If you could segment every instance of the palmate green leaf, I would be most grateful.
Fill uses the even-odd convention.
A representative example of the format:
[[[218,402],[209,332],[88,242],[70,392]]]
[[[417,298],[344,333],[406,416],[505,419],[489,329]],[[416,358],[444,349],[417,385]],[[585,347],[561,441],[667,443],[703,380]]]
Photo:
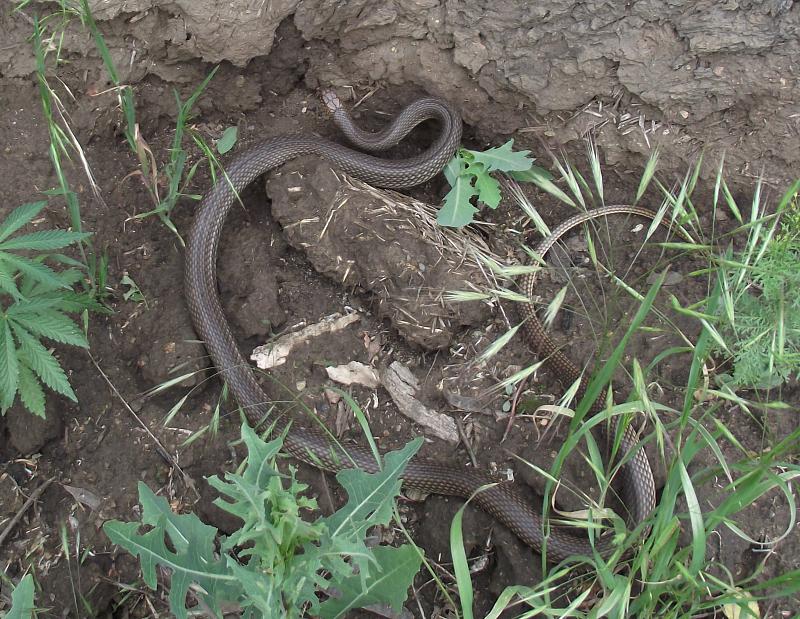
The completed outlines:
[[[140,558],[143,580],[153,590],[157,585],[157,566],[161,566],[171,571],[170,600],[170,612],[180,619],[187,618],[186,596],[190,586],[196,583],[202,590],[197,593],[211,610],[221,616],[220,605],[225,602],[235,602],[241,594],[241,582],[227,570],[226,559],[216,556],[214,542],[218,530],[203,523],[193,514],[178,515],[172,512],[165,498],[156,496],[144,483],[139,482],[139,499],[142,506],[142,523],[134,522],[107,521],[102,528],[113,543],[120,545],[133,555]],[[149,524],[153,529],[143,534],[138,533],[142,524]],[[173,551],[166,546],[166,539],[170,541]]]
[[[63,395],[77,403],[77,398],[69,383],[65,373],[51,352],[44,347],[37,339],[26,330],[15,324],[13,327],[14,333],[20,345],[18,352],[19,359],[35,372],[45,385],[54,391]]]
[[[3,292],[11,296],[16,302],[24,298],[20,292],[11,273],[9,273],[4,264],[0,261],[0,292]]]
[[[16,352],[16,348],[8,322],[4,317],[0,317],[0,412],[4,413],[10,408],[14,401],[18,385],[19,365]]]
[[[485,168],[487,172],[497,171],[506,172],[518,172],[529,170],[533,163],[533,159],[529,158],[530,151],[526,150],[520,151],[514,151],[513,146],[514,140],[512,139],[501,146],[489,149],[485,151],[468,151],[472,156],[475,162],[482,164]]]
[[[25,311],[22,303],[18,303],[8,309],[8,317],[11,322],[40,337],[45,337],[54,341],[84,348],[88,348],[89,344],[85,336],[78,326],[68,317],[57,310],[49,309],[36,312]]]
[[[8,315],[14,317],[21,316],[30,320],[46,320],[52,314],[61,315],[65,312],[72,312],[77,313],[87,310],[100,313],[111,313],[111,311],[98,303],[89,292],[76,292],[65,290],[58,290],[39,293],[32,297],[24,299],[10,306],[7,311]],[[47,314],[43,318],[42,314]]]
[[[41,418],[45,418],[45,395],[40,383],[31,369],[24,364],[20,364],[19,371],[18,392],[23,405],[31,412]]]
[[[57,273],[42,263],[20,256],[4,252],[0,252],[0,262],[4,262],[8,265],[35,281],[40,282],[54,289],[63,289],[70,288],[58,277]]]
[[[472,177],[468,175],[461,175],[456,177],[451,189],[446,195],[444,204],[437,214],[437,223],[442,226],[449,227],[462,227],[472,222],[474,214],[479,210],[470,202],[471,198],[477,195],[477,191],[472,184]]]
[[[319,616],[326,619],[339,618],[352,609],[378,603],[386,603],[399,613],[415,575],[420,569],[422,558],[417,549],[409,544],[399,547],[379,546],[372,549],[373,557],[377,565],[365,579],[359,574],[355,574],[345,579],[332,582],[338,593],[337,597],[331,597],[320,605]]]
[[[53,296],[59,299],[63,299],[69,296],[77,294],[71,289],[75,284],[81,281],[84,277],[82,273],[76,269],[66,269],[61,271],[54,271],[58,284],[51,280],[45,282],[34,279],[30,277],[23,277],[20,289],[21,294],[27,298],[43,296]]]
[[[66,246],[89,237],[89,234],[63,230],[41,230],[13,238],[0,243],[0,250],[32,250],[45,251],[59,249]]]
[[[47,205],[46,200],[33,203],[25,204],[13,210],[4,220],[0,225],[0,243],[16,231],[31,221]]]
[[[27,573],[19,582],[13,590],[11,594],[11,608],[4,614],[5,619],[32,619],[35,608],[34,601],[35,590],[33,576]]]

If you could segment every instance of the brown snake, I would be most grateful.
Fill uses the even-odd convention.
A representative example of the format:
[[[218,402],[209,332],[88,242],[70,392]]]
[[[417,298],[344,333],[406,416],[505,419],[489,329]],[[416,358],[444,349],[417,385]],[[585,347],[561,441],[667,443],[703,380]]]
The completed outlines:
[[[423,154],[407,159],[383,159],[359,152],[316,136],[282,136],[266,140],[236,157],[227,170],[227,180],[218,183],[204,196],[189,236],[185,261],[185,287],[188,306],[197,333],[251,424],[258,425],[272,410],[270,402],[238,348],[222,308],[217,290],[216,267],[217,251],[226,216],[244,188],[261,175],[300,155],[320,155],[350,174],[366,182],[391,189],[415,186],[436,175],[452,157],[461,140],[461,117],[444,102],[434,99],[421,99],[404,108],[385,131],[373,135],[356,128],[333,94],[326,93],[323,100],[332,109],[335,122],[351,142],[363,150],[380,151],[395,145],[423,120],[436,119],[442,127],[437,139]],[[542,517],[511,483],[496,483],[496,479],[480,471],[444,465],[415,457],[406,468],[402,478],[406,485],[430,493],[469,498],[482,486],[495,484],[477,494],[472,501],[513,531],[525,543],[541,552],[546,541],[547,560],[558,561],[572,555],[592,555],[592,547],[588,539],[552,525],[546,538]],[[284,441],[285,450],[298,459],[331,472],[354,466],[373,473],[379,469],[371,452],[363,447],[335,445],[324,432],[291,425]],[[654,508],[655,497],[652,473],[643,449],[636,449],[636,455],[621,467],[622,497],[630,513],[630,522],[637,526]],[[535,351],[569,377],[577,378],[581,373],[546,335],[530,304],[523,304],[527,334]],[[652,217],[652,213],[636,207],[609,207],[572,217],[537,247],[541,257],[560,236],[581,222],[604,214],[626,212]],[[628,425],[619,452],[628,453],[639,441]],[[597,538],[593,548],[605,555],[612,550],[610,535]],[[286,429],[291,421],[282,415],[270,419],[278,431]],[[530,295],[534,280],[532,275],[521,280],[522,289]]]

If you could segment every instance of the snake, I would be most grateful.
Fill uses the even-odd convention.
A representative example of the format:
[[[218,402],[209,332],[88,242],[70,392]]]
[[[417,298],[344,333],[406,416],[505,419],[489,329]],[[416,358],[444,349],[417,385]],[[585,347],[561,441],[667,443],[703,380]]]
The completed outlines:
[[[452,158],[460,144],[462,132],[461,116],[447,102],[434,98],[420,98],[401,110],[383,131],[371,133],[357,127],[333,91],[326,91],[322,98],[342,134],[357,150],[313,134],[280,135],[260,142],[233,158],[227,167],[225,177],[211,187],[202,198],[187,238],[184,271],[185,298],[194,328],[250,425],[257,426],[268,419],[273,431],[284,435],[283,449],[296,459],[331,473],[354,467],[376,474],[381,466],[372,451],[362,446],[341,444],[319,427],[301,427],[289,414],[277,414],[241,352],[225,316],[217,288],[216,261],[224,222],[243,189],[260,176],[290,160],[303,155],[318,155],[357,179],[379,187],[401,189],[416,186],[436,176]],[[408,462],[401,476],[404,486],[429,494],[448,495],[469,500],[513,532],[525,544],[539,552],[544,551],[548,561],[557,562],[575,555],[591,556],[595,551],[606,557],[615,549],[611,535],[597,535],[593,542],[572,527],[561,527],[545,518],[512,481],[499,482],[494,476],[474,468],[453,466],[415,456]],[[636,452],[621,465],[622,497],[629,511],[629,525],[641,523],[654,508],[655,494],[652,474],[644,450],[637,448],[637,435],[629,424],[624,431],[619,453]],[[531,307],[526,307],[526,333],[535,352],[549,358],[549,363],[568,377],[580,377],[578,369],[552,342]],[[412,157],[392,159],[370,154],[394,147],[423,121],[434,120],[440,125],[438,134],[426,150]],[[570,218],[539,244],[538,253],[542,258],[563,233],[585,221],[612,211],[606,210]],[[522,288],[532,290],[536,275],[526,274],[521,281]],[[638,210],[613,210],[649,216],[653,214]]]

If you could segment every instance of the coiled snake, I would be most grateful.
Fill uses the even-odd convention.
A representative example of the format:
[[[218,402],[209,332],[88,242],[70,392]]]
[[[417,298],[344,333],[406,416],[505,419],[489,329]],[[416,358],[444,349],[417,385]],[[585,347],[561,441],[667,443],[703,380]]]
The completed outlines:
[[[185,260],[185,289],[189,310],[197,333],[251,424],[259,424],[271,410],[269,400],[240,352],[224,314],[217,291],[216,258],[224,222],[239,193],[256,178],[295,157],[312,154],[322,156],[346,172],[366,182],[386,188],[402,188],[418,185],[439,173],[461,143],[461,117],[444,102],[427,97],[407,106],[382,133],[371,134],[356,128],[334,95],[327,92],[323,98],[333,113],[334,121],[351,143],[363,150],[382,151],[396,144],[423,120],[434,119],[442,126],[437,138],[425,152],[412,158],[394,160],[378,158],[314,136],[283,136],[266,140],[235,158],[227,169],[227,179],[217,183],[202,199],[189,236]],[[372,473],[378,469],[370,450],[356,446],[338,447],[323,432],[294,425],[285,437],[284,448],[297,459],[331,472],[354,465]],[[523,542],[540,551],[545,541],[542,515],[535,511],[511,483],[498,483],[478,493],[472,501],[513,531]],[[414,457],[402,475],[405,485],[430,493],[468,498],[483,485],[495,483],[496,479],[476,470],[453,467]],[[655,499],[651,470],[642,449],[621,468],[622,497],[628,507],[631,523],[638,524],[652,511]],[[542,328],[531,306],[525,305],[526,329],[534,350],[546,357],[566,376],[579,377],[578,369],[558,350]],[[547,558],[556,562],[574,554],[591,555],[592,547],[587,539],[552,526],[546,541]],[[602,214],[583,213],[564,223],[536,249],[542,257],[553,243],[569,229],[590,218],[610,212],[607,208]],[[626,454],[639,441],[628,425],[619,451]],[[604,554],[612,550],[609,535],[596,539],[594,548]],[[531,274],[520,282],[526,293],[531,294],[534,278]],[[272,420],[279,432],[290,422],[282,415]],[[613,212],[633,212],[652,218],[651,213],[624,207]]]

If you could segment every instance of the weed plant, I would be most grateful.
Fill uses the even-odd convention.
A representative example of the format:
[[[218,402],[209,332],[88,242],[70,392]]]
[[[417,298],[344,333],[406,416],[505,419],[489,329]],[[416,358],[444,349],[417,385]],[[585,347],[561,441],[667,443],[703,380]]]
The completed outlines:
[[[611,531],[618,545],[612,556],[575,557],[550,567],[543,557],[544,580],[535,586],[511,586],[503,592],[487,617],[682,617],[721,616],[729,619],[761,616],[760,601],[795,597],[800,589],[800,571],[794,570],[765,579],[769,560],[796,527],[796,507],[793,486],[800,474],[795,458],[800,429],[755,453],[736,437],[728,419],[731,403],[746,412],[757,408],[764,414],[786,407],[781,401],[752,401],[744,387],[773,386],[797,374],[797,294],[792,295],[800,276],[797,260],[797,183],[793,184],[771,213],[765,207],[759,182],[746,220],[718,168],[711,211],[724,208],[735,223],[732,232],[707,231],[694,195],[702,163],[700,159],[673,191],[656,177],[657,150],[646,166],[633,203],[639,202],[653,185],[661,200],[656,215],[681,227],[693,241],[669,243],[670,249],[705,262],[707,267],[688,274],[706,281],[707,296],[685,307],[672,297],[672,309],[699,322],[701,334],[686,346],[662,351],[650,365],[642,364],[626,350],[626,342],[643,324],[644,315],[655,311],[652,298],[663,281],[663,273],[643,295],[614,277],[620,295],[633,295],[639,308],[612,354],[593,376],[584,398],[575,402],[575,384],[557,408],[570,418],[570,435],[561,447],[550,472],[537,469],[549,481],[544,502],[547,512],[566,456],[580,447],[603,497],[609,496],[619,466],[630,454],[612,454],[607,467],[590,430],[620,415],[622,427],[642,412],[650,419],[652,431],[641,438],[641,445],[654,444],[668,474],[655,511],[646,523],[626,535]],[[530,178],[544,192],[575,209],[586,209],[604,204],[601,165],[592,144],[588,151],[591,174],[587,177],[566,161],[554,159],[558,180]],[[765,496],[778,497],[789,509],[783,533],[769,539],[754,539],[739,522],[743,511]],[[762,551],[748,575],[735,576],[731,567],[710,558],[721,528]],[[659,378],[655,371],[659,362],[689,352],[686,384],[676,385],[684,403],[679,408],[657,403]],[[460,513],[451,526],[451,547],[463,617],[472,618],[473,590],[465,559]],[[624,367],[634,387],[627,402],[615,403],[610,397],[603,412],[587,419],[589,407],[603,388],[608,388],[619,367]],[[519,190],[513,195],[543,235],[550,232],[524,194]],[[718,355],[732,360],[733,376],[707,376]],[[719,479],[724,487],[719,500],[709,505],[702,489],[712,479]],[[542,360],[506,380],[514,385],[542,366]],[[493,273],[510,281],[518,268],[494,265]],[[608,514],[608,508],[584,496],[594,514]],[[522,302],[511,289],[488,295]],[[510,338],[503,336],[491,348],[490,356],[498,353]],[[474,298],[476,293],[454,292],[452,299]],[[593,261],[602,253],[589,245]],[[543,265],[535,255],[533,269]],[[551,303],[550,314],[561,309]]]
[[[215,528],[202,523],[194,514],[174,514],[166,500],[157,496],[141,482],[138,495],[142,509],[142,522],[108,521],[103,528],[111,540],[140,558],[145,584],[156,589],[158,565],[170,571],[170,612],[182,619],[188,616],[187,594],[200,601],[200,606],[220,617],[223,605],[235,604],[243,617],[341,617],[351,609],[382,603],[399,611],[423,557],[420,550],[413,545],[368,547],[366,540],[369,528],[388,525],[393,517],[394,500],[399,492],[402,470],[421,444],[421,438],[384,457],[381,471],[372,475],[356,469],[341,471],[336,477],[348,494],[348,502],[331,516],[308,519],[318,505],[307,493],[307,486],[297,481],[293,466],[284,474],[276,468],[283,437],[264,442],[247,424],[242,425],[242,438],[249,452],[242,472],[209,478],[209,483],[221,494],[214,504],[243,521],[240,528],[229,537],[220,536]]]

